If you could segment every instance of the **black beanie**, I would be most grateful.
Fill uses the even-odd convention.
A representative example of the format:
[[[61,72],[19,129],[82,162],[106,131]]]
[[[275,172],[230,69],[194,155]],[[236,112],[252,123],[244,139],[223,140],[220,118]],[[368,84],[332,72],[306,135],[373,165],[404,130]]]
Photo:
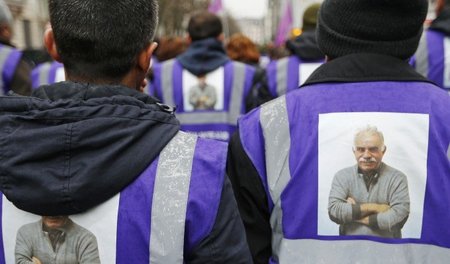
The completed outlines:
[[[428,0],[324,0],[319,11],[318,24],[316,31],[317,41],[320,48],[323,52],[331,58],[336,58],[345,55],[355,53],[375,53],[389,55],[403,59],[411,57],[416,51],[423,29],[423,23],[426,17],[428,8]]]

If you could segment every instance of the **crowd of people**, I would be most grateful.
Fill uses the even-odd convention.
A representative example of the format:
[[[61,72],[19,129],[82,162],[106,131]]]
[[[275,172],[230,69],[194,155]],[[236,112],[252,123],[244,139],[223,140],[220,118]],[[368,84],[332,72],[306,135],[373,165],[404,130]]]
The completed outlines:
[[[0,189],[0,218],[13,220],[0,224],[0,263],[238,263],[448,263],[450,253],[450,152],[450,0],[437,0],[435,19],[427,26],[425,21],[429,8],[427,0],[327,0],[308,6],[303,14],[302,34],[286,40],[283,57],[271,56],[269,63],[262,63],[261,49],[245,34],[235,34],[226,39],[220,17],[206,11],[196,11],[187,22],[187,38],[171,36],[156,37],[159,3],[155,0],[100,1],[96,0],[49,0],[50,21],[44,33],[44,46],[52,60],[35,66],[11,43],[13,20],[6,4],[0,0]]]

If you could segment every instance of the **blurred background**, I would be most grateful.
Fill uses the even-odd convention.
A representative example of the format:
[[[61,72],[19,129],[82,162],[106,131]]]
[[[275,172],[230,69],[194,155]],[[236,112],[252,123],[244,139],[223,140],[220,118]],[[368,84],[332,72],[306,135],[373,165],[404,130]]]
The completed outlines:
[[[187,22],[192,12],[203,9],[208,9],[212,12],[218,14],[223,20],[225,36],[228,37],[235,33],[241,32],[257,43],[263,52],[267,47],[282,46],[286,39],[295,37],[301,34],[302,13],[311,3],[319,3],[323,0],[159,0],[160,6],[160,22],[157,36],[185,36],[185,30]],[[42,50],[42,37],[45,26],[48,20],[47,0],[5,0],[13,13],[14,21],[14,31],[13,44],[25,51],[32,57],[35,50]],[[429,20],[433,18],[433,8],[435,0],[430,0],[430,15]]]

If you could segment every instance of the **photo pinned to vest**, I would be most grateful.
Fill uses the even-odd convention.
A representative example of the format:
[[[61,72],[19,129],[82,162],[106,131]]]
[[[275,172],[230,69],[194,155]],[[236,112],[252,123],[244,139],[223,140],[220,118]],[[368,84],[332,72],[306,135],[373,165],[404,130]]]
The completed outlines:
[[[119,196],[118,195],[105,203],[84,214],[65,216],[41,216],[28,213],[17,208],[3,196],[1,212],[4,256],[6,264],[19,263],[45,264],[50,263],[67,264],[116,263],[116,237]]]
[[[202,76],[196,76],[184,69],[182,78],[183,86],[183,103],[185,112],[200,111],[220,111],[224,109],[224,71],[222,66],[221,68]]]
[[[424,114],[387,113],[366,112],[368,113],[332,113],[319,115],[318,162],[318,236],[360,236],[399,239],[420,239],[422,232],[425,192],[427,179],[427,164],[429,129],[429,116]]]

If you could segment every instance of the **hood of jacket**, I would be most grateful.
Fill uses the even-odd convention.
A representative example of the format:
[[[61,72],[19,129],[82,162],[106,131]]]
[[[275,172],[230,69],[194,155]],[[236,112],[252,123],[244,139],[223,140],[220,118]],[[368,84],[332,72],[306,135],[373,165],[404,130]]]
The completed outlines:
[[[20,209],[39,215],[69,215],[83,212],[113,197],[141,174],[158,155],[165,146],[179,130],[179,123],[170,110],[153,98],[123,86],[106,86],[66,82],[41,87],[33,93],[33,97],[0,97],[0,184],[2,193]]]
[[[192,42],[188,49],[182,54],[177,57],[177,59],[183,67],[193,74],[197,76],[203,75],[212,71],[227,63],[230,60],[226,54],[222,42],[221,42],[215,38],[209,38],[205,39]]]
[[[445,7],[437,17],[436,20],[435,18],[429,28],[434,30],[439,31],[447,35],[450,35],[450,7]]]
[[[288,40],[286,43],[286,46],[289,51],[303,61],[313,61],[322,60],[326,57],[319,48],[317,44],[314,30],[310,31],[305,31],[299,36],[292,40]]]

